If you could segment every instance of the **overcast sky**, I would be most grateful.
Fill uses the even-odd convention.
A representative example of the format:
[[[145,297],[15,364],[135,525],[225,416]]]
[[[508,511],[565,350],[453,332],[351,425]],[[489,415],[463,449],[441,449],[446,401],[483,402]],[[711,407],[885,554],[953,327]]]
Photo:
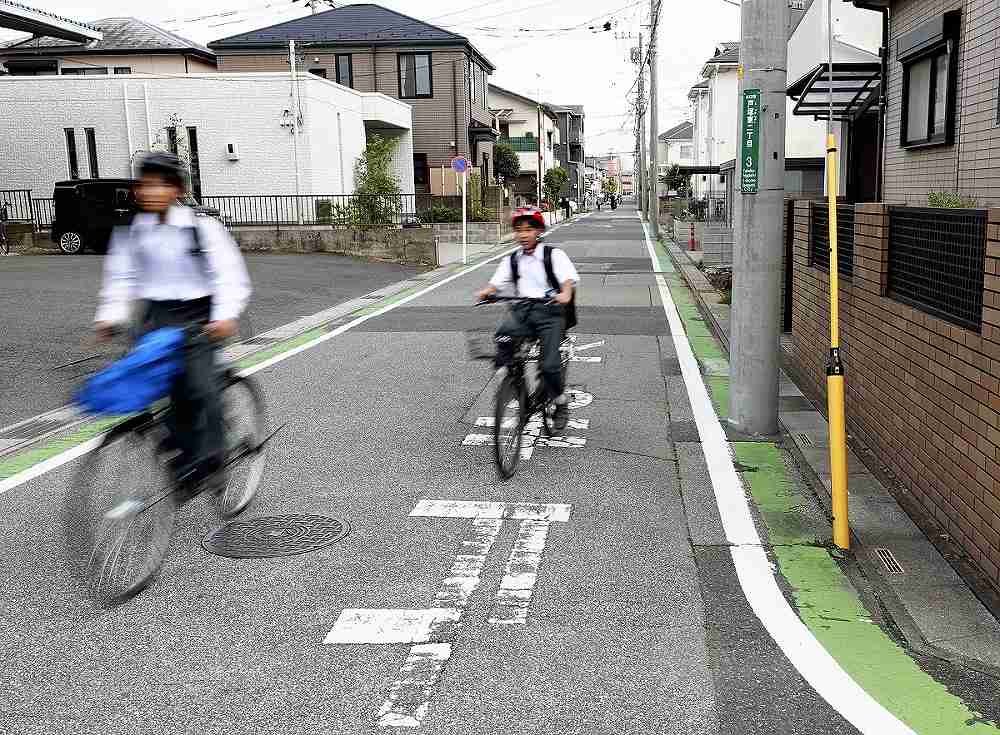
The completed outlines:
[[[626,95],[635,78],[635,67],[628,61],[630,47],[637,45],[639,32],[648,38],[649,0],[607,0],[379,0],[379,4],[469,37],[497,68],[490,81],[534,98],[540,91],[545,101],[586,106],[587,155],[602,155],[612,151],[631,151],[634,146],[633,126]],[[83,21],[115,16],[136,16],[203,43],[309,13],[293,0],[175,0],[157,3],[142,0],[24,0],[28,5]],[[718,42],[739,39],[739,8],[722,0],[664,0],[659,30],[660,132],[689,117],[686,94]],[[587,28],[610,20],[614,25],[612,32],[593,32]]]

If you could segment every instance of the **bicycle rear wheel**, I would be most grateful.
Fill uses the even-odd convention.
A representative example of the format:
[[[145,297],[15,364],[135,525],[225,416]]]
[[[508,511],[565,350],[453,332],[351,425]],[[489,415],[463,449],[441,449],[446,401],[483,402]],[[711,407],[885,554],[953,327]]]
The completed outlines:
[[[173,482],[169,470],[158,454],[158,448],[165,434],[163,424],[148,415],[130,420],[110,432],[103,440],[101,446],[86,457],[64,506],[64,531],[73,571],[89,596],[103,606],[126,601],[146,588],[155,578],[166,554],[172,533],[176,506]]]
[[[226,445],[226,484],[217,497],[217,505],[220,515],[226,519],[233,518],[245,510],[255,498],[263,476],[266,460],[267,416],[262,393],[257,383],[249,378],[229,376],[223,394],[224,433]]]
[[[527,418],[527,392],[523,381],[516,381],[508,374],[500,384],[495,398],[494,439],[495,459],[498,473],[502,479],[510,479],[515,473],[520,459],[524,428]]]

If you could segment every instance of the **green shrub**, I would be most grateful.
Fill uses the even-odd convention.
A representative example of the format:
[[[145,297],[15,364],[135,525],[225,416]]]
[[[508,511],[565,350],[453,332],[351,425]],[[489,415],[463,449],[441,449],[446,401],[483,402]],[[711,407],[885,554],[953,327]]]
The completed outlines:
[[[420,214],[421,221],[430,223],[454,223],[462,221],[461,210],[449,207],[442,204],[434,204],[431,208]]]
[[[966,197],[954,192],[940,191],[942,192],[931,192],[928,196],[928,206],[934,208],[974,209],[979,207],[978,201],[970,197]]]

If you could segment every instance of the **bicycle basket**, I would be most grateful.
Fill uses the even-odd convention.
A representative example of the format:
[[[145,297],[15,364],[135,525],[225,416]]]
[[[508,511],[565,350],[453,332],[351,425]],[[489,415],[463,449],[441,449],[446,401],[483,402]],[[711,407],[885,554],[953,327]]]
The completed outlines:
[[[182,369],[181,349],[185,340],[184,329],[171,327],[156,330],[144,335],[126,355],[89,379],[76,394],[75,401],[85,412],[98,415],[117,416],[141,412],[168,394],[176,377]]]

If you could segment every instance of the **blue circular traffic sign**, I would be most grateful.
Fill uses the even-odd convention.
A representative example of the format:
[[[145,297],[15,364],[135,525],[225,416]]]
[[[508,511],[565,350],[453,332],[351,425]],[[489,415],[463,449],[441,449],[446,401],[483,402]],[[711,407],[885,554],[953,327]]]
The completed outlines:
[[[452,159],[451,164],[453,170],[457,173],[464,173],[468,170],[469,166],[468,160],[463,157],[459,156]]]

